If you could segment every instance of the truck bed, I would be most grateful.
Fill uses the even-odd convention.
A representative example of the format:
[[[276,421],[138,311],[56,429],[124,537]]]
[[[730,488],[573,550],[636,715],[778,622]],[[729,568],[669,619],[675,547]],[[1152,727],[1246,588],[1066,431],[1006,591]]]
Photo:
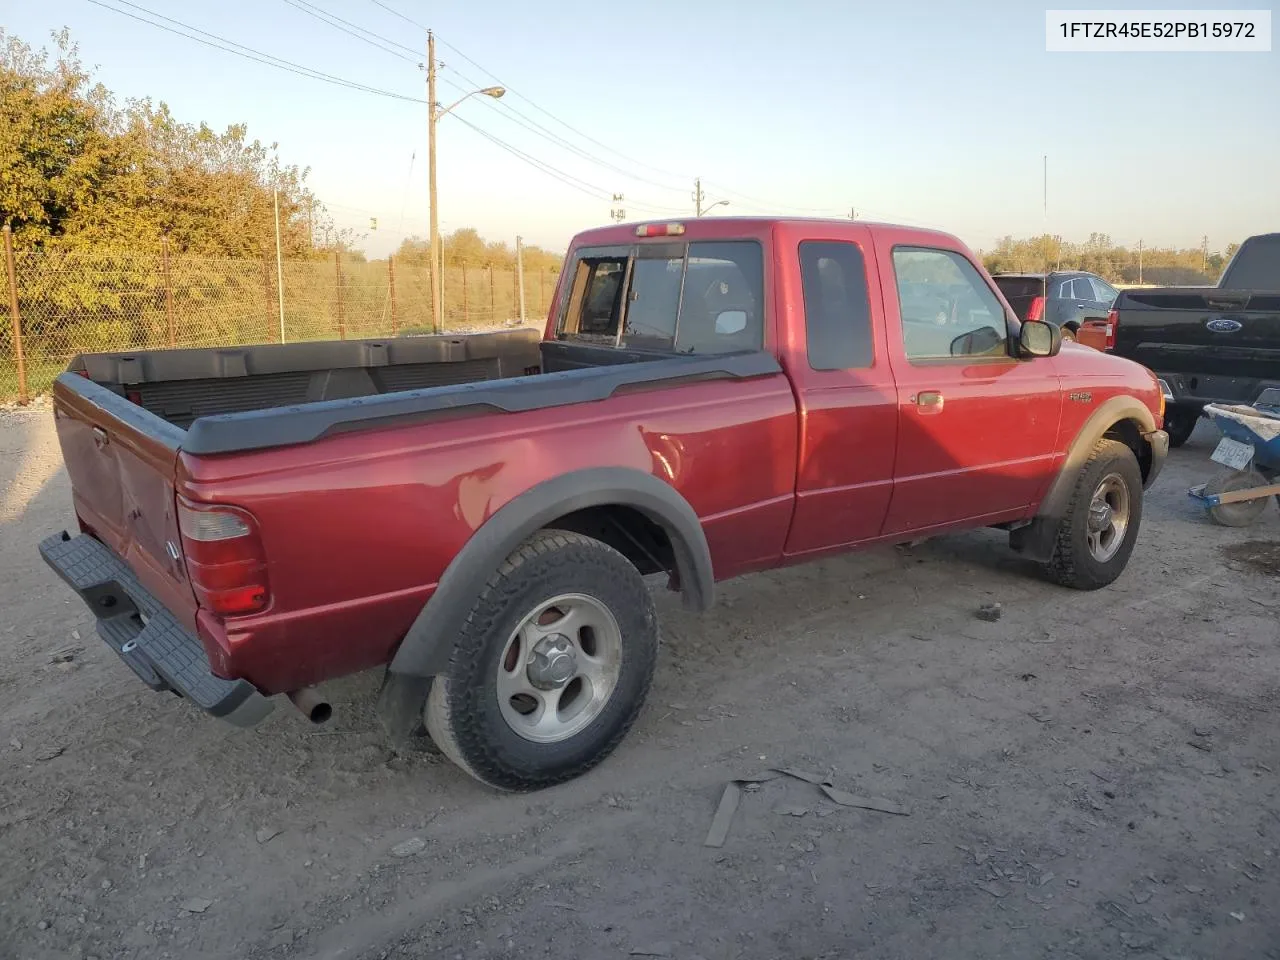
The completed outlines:
[[[456,336],[437,336],[88,354],[77,356],[68,367],[174,425],[186,429],[198,418],[289,406],[320,401],[340,400],[520,376],[540,369],[539,330],[523,329]]]
[[[197,455],[216,455],[306,443],[351,430],[437,419],[469,412],[516,412],[604,399],[620,389],[712,379],[766,376],[781,370],[773,355],[759,352],[711,355],[677,355],[538,340],[538,331],[522,330],[454,336],[80,355],[55,384],[55,398],[72,405],[87,403],[112,419],[173,449]]]

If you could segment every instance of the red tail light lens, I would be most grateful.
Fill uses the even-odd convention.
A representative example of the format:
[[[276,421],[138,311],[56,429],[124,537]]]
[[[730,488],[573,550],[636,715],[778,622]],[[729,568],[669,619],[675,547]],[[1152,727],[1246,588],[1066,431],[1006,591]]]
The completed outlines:
[[[179,526],[188,575],[199,604],[219,616],[245,615],[265,609],[269,601],[266,561],[256,520],[248,512],[236,507],[195,503],[179,497],[177,502]]]
[[[1045,304],[1045,299],[1042,295],[1034,298],[1029,307],[1026,319],[1033,321],[1039,321],[1043,319]]]
[[[1117,310],[1113,309],[1109,311],[1106,328],[1106,336],[1104,350],[1112,350],[1115,346],[1119,319]]]

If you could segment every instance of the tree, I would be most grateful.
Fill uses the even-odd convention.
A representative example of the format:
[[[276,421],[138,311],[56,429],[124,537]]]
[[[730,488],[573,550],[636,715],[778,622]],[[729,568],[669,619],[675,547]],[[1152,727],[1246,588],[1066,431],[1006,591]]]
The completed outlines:
[[[163,102],[131,101],[121,107],[80,63],[77,46],[65,29],[53,36],[55,51],[37,50],[0,30],[0,121],[0,218],[12,225],[17,248],[57,251],[116,249],[135,253],[158,252],[165,236],[176,251],[218,258],[260,257],[274,251],[276,193],[280,202],[282,248],[287,256],[308,256],[312,251],[306,216],[319,205],[305,186],[307,170],[278,164],[270,147],[249,138],[245,125],[232,125],[222,132],[178,121]]]

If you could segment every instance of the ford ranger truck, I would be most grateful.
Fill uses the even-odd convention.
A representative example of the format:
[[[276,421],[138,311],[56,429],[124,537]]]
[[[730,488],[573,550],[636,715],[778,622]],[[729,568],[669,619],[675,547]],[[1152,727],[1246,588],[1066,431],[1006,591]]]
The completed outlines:
[[[144,682],[238,725],[254,724],[285,694],[317,720],[328,710],[315,684],[385,664],[377,714],[397,744],[425,731],[463,770],[496,789],[533,790],[582,774],[611,753],[637,717],[656,666],[660,626],[646,577],[662,574],[690,610],[710,610],[718,581],[840,553],[973,528],[995,528],[1064,587],[1100,589],[1120,576],[1137,542],[1145,493],[1167,457],[1161,390],[1142,365],[1062,341],[1057,326],[1017,319],[976,257],[954,236],[928,230],[848,221],[721,218],[595,228],[572,240],[544,331],[80,355],[55,382],[54,413],[79,525],[41,543],[43,558],[90,607],[103,638]]]

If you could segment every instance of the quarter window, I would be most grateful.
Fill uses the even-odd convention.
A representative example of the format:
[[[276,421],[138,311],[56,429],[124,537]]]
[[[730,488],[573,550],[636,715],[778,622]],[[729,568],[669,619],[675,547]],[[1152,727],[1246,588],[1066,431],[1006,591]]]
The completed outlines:
[[[812,370],[838,370],[870,367],[874,358],[865,262],[861,249],[852,242],[804,241],[799,247],[806,325],[808,361]]]

